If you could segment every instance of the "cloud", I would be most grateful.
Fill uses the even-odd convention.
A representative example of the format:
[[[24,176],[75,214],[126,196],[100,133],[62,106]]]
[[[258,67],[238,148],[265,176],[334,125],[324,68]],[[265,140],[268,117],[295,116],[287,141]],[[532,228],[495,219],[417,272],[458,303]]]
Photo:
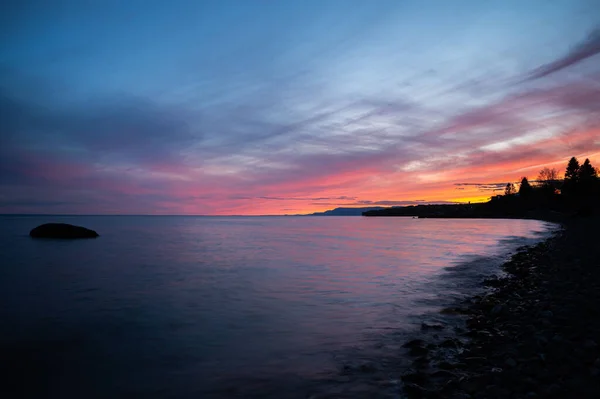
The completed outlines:
[[[181,150],[202,138],[201,133],[190,129],[183,111],[160,106],[147,100],[130,97],[114,98],[61,107],[57,107],[50,104],[38,105],[33,102],[26,103],[10,97],[6,94],[0,92],[0,124],[4,135],[10,139],[19,136],[19,141],[29,147],[34,147],[43,144],[75,155],[75,151],[80,151],[82,157],[100,161],[106,157],[120,157],[119,161],[151,163],[162,161],[167,162],[176,161]]]
[[[5,208],[11,208],[18,207],[38,209],[42,208],[53,207],[70,207],[79,205],[83,205],[81,201],[63,201],[41,200],[21,199],[23,200],[4,200],[0,199],[0,209]]]
[[[502,183],[456,183],[453,185],[458,186],[467,186],[474,187],[482,191],[493,191],[504,190],[504,189],[509,182],[504,182]],[[516,183],[516,180],[515,182],[512,183]]]
[[[576,64],[586,59],[597,55],[600,51],[600,28],[596,28],[585,40],[564,56],[552,62],[542,66],[531,72],[529,79],[538,79],[549,75]]]
[[[359,205],[392,206],[403,206],[425,204],[452,204],[456,203],[455,201],[439,200],[424,200],[420,199],[418,200],[363,200],[354,202],[352,205]]]
[[[434,80],[397,89],[391,78],[388,91],[360,90],[349,95],[328,91],[331,86],[345,82],[280,81],[275,85],[265,82],[233,92],[224,90],[217,99],[187,98],[169,102],[163,98],[127,95],[91,96],[85,102],[73,95],[73,85],[27,84],[28,79],[3,79],[0,83],[0,193],[8,193],[7,202],[16,206],[17,199],[48,198],[48,207],[112,211],[187,213],[275,213],[294,202],[294,210],[302,207],[379,205],[388,206],[421,203],[393,198],[422,198],[424,202],[441,203],[431,199],[442,198],[451,203],[486,190],[503,189],[506,183],[484,183],[513,180],[568,155],[598,151],[597,128],[600,124],[600,82],[597,69],[561,85],[547,78],[537,89],[522,85],[503,90],[505,71],[498,80],[492,72],[500,65],[482,71],[469,64],[465,70],[448,81]],[[434,77],[445,76],[442,65]],[[593,39],[582,48],[593,48]]]
[[[256,197],[248,196],[230,196],[229,199],[240,200],[250,200],[255,199],[277,201],[319,201],[342,200],[353,200],[357,197],[342,196],[334,197],[283,197],[261,196],[254,196]]]

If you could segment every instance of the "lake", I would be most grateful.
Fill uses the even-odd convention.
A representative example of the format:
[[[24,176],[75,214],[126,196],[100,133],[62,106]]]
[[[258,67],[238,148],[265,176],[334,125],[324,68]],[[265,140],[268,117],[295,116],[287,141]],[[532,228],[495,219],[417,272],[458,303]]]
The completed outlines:
[[[434,317],[444,305],[477,291],[484,276],[499,272],[499,266],[518,246],[535,243],[551,234],[556,225],[533,220],[429,219],[345,217],[195,217],[173,216],[0,216],[0,347],[5,364],[3,374],[13,380],[26,375],[28,383],[18,388],[36,397],[245,398],[396,397],[400,369],[407,364],[400,345],[419,328],[422,319]],[[98,239],[64,241],[30,239],[28,231],[45,222],[67,222],[96,230],[101,235]]]

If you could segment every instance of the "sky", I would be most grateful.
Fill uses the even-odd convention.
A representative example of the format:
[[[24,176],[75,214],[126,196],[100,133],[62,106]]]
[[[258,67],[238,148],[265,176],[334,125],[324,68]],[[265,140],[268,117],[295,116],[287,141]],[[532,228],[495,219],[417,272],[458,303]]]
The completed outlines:
[[[569,157],[587,158],[600,167],[600,2],[596,0],[414,0],[331,1],[201,0],[3,0],[0,5],[0,213],[99,214],[173,214],[244,215],[309,213],[339,207],[482,201],[524,176],[534,179],[542,166],[555,167],[563,172]]]

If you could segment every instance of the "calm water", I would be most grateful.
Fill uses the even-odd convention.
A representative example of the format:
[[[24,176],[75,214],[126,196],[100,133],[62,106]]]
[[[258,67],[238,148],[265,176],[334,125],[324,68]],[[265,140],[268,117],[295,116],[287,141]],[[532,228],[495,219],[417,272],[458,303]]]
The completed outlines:
[[[543,238],[554,227],[543,222],[528,220],[463,220],[343,217],[32,217],[0,216],[0,347],[9,377],[25,372],[31,384],[30,392],[45,397],[130,397],[219,398],[235,397],[306,398],[323,392],[337,397],[397,395],[394,384],[402,359],[394,363],[381,360],[402,355],[399,346],[427,314],[431,315],[450,298],[464,296],[484,275],[495,272],[500,261],[515,247]],[[99,239],[74,241],[34,240],[26,236],[32,227],[50,221],[69,222],[97,230],[102,235]],[[360,364],[374,365],[372,370],[361,373]]]

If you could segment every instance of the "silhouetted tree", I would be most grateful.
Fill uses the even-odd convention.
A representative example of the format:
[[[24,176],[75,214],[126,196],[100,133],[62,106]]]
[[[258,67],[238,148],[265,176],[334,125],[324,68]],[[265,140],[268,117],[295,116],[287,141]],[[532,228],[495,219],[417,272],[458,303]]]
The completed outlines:
[[[580,167],[578,160],[573,156],[569,161],[565,173],[563,187],[563,193],[566,194],[572,195],[576,192],[579,175],[579,171]]]
[[[598,177],[596,169],[592,166],[590,161],[586,158],[584,162],[580,167],[578,171],[578,175],[579,181],[592,180],[597,179]]]
[[[508,195],[513,195],[516,193],[516,189],[513,183],[508,183],[506,186],[505,191],[505,195],[510,196]]]
[[[579,189],[580,193],[587,196],[595,193],[598,188],[599,183],[598,179],[598,175],[596,169],[592,166],[590,160],[586,159],[579,169],[578,177],[578,181]]]
[[[519,195],[524,198],[528,198],[530,196],[533,189],[528,180],[526,177],[522,177],[519,189]]]
[[[572,157],[569,161],[565,173],[565,181],[577,181],[580,166],[578,161],[576,157]]]
[[[552,169],[545,167],[538,173],[537,181],[544,186],[556,188],[556,183],[559,178],[559,173],[557,169]]]

